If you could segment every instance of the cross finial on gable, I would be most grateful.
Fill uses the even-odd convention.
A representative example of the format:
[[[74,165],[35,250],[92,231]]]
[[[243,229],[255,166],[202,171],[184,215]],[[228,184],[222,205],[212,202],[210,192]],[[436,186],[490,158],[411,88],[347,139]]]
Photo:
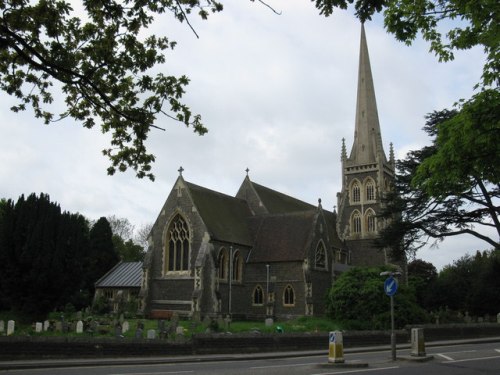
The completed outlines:
[[[180,168],[178,170],[180,176],[182,176],[182,171],[183,173],[184,169],[181,165]]]
[[[249,171],[250,171],[248,167],[245,169],[246,172],[247,177],[249,175]]]

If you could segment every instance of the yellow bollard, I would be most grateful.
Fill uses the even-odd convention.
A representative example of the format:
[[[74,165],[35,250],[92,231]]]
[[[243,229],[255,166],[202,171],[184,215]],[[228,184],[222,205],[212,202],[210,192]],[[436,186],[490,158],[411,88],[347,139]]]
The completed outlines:
[[[333,331],[329,333],[329,356],[328,361],[331,363],[344,363],[343,348],[343,339],[342,332],[338,331]]]

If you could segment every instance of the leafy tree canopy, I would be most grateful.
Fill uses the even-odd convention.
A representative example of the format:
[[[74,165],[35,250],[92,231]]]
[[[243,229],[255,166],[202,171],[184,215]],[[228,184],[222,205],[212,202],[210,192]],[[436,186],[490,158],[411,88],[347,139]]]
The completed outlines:
[[[333,319],[343,324],[345,328],[354,329],[385,329],[390,327],[390,299],[383,291],[384,279],[379,273],[388,269],[382,267],[354,267],[344,273],[334,282],[327,295],[327,307],[328,315]],[[400,283],[395,298],[395,310],[396,326],[401,327],[410,324],[424,323],[428,320],[426,313],[417,305],[412,289]]]
[[[335,8],[346,9],[350,4],[354,4],[356,16],[363,22],[371,19],[375,13],[384,13],[384,24],[388,32],[392,33],[398,40],[410,45],[420,33],[425,41],[430,43],[430,51],[436,54],[440,61],[448,61],[454,59],[454,51],[461,50],[467,50],[477,46],[483,48],[486,55],[482,78],[480,85],[485,86],[498,86],[500,78],[499,44],[500,24],[500,7],[497,0],[443,0],[439,1],[425,0],[418,1],[412,0],[312,0],[323,15],[327,16],[333,13]]]
[[[496,90],[489,89],[481,92],[468,101],[464,102],[459,110],[445,110],[429,114],[424,128],[433,140],[432,145],[408,153],[406,158],[397,162],[398,173],[396,177],[395,190],[387,195],[385,208],[380,217],[391,219],[390,224],[382,230],[378,245],[390,247],[396,257],[412,254],[431,240],[441,240],[446,237],[464,234],[470,234],[494,247],[499,249],[500,225],[499,219],[500,211],[499,201],[500,195],[500,146],[497,141],[500,136],[500,93]],[[493,228],[497,234],[490,235],[483,228]]]
[[[110,147],[102,151],[112,161],[107,173],[113,174],[117,170],[123,171],[130,167],[136,171],[138,177],[148,177],[152,179],[151,166],[155,156],[146,151],[145,141],[158,116],[165,115],[193,128],[199,134],[204,134],[207,130],[202,123],[200,115],[194,115],[189,107],[181,101],[189,80],[186,76],[178,77],[152,72],[152,68],[165,62],[164,52],[175,48],[176,42],[166,37],[147,33],[147,29],[158,15],[170,12],[179,22],[187,21],[187,15],[195,11],[205,20],[210,11],[216,12],[222,10],[222,6],[215,1],[209,0],[145,0],[108,1],[86,0],[79,3],[84,11],[76,11],[71,1],[42,0],[36,1],[22,0],[8,1],[0,0],[0,89],[18,98],[20,102],[11,109],[19,112],[31,105],[37,118],[41,118],[47,124],[61,118],[70,117],[82,123],[84,127],[91,128],[99,124],[103,132],[109,132],[113,135]],[[66,110],[57,116],[50,108],[56,90],[60,90],[65,99]]]
[[[187,76],[176,76],[153,72],[155,67],[165,62],[165,53],[175,48],[176,42],[166,36],[148,33],[147,29],[159,15],[168,14],[190,26],[188,16],[196,12],[204,20],[211,13],[223,10],[222,3],[212,0],[139,0],[111,1],[87,0],[79,2],[59,0],[18,0],[12,1],[0,0],[0,89],[18,99],[18,104],[12,107],[12,111],[22,111],[31,106],[36,117],[48,124],[63,118],[72,118],[88,128],[99,126],[104,133],[111,133],[111,145],[102,152],[110,159],[109,174],[132,168],[138,177],[155,179],[151,169],[156,157],[146,149],[146,141],[152,128],[159,128],[155,122],[161,116],[166,116],[193,128],[200,136],[207,131],[199,115],[192,112],[182,99],[189,81]],[[481,85],[499,85],[499,8],[497,0],[448,0],[438,1],[424,0],[416,2],[412,0],[312,0],[322,15],[329,16],[335,8],[346,9],[350,4],[354,4],[356,16],[363,22],[371,19],[375,13],[383,12],[385,27],[398,39],[410,45],[420,31],[425,40],[430,41],[430,49],[443,61],[453,60],[453,51],[481,46],[487,55]],[[58,114],[51,108],[56,93],[62,93],[66,108]],[[273,9],[264,0],[257,1]],[[448,28],[448,32],[442,35],[440,30]]]

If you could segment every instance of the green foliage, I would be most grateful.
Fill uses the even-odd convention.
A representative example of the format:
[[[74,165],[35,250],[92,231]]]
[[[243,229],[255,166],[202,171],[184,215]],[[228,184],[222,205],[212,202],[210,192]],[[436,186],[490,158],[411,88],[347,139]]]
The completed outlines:
[[[498,216],[500,209],[498,205],[500,194],[500,146],[497,141],[500,137],[500,93],[496,90],[484,90],[455,110],[445,110],[428,114],[425,130],[433,139],[433,144],[420,150],[408,152],[406,158],[397,162],[398,173],[396,179],[394,191],[386,196],[384,210],[380,217],[393,220],[381,232],[379,246],[391,247],[394,253],[411,255],[431,240],[441,240],[446,237],[464,234],[470,234],[494,247],[499,249],[500,223]],[[497,236],[486,236],[481,228],[496,228]]]
[[[142,261],[144,257],[144,250],[142,246],[136,244],[130,239],[125,241],[119,236],[113,234],[112,238],[115,249],[120,259],[125,262]]]
[[[435,311],[451,310],[455,311],[459,311],[463,313],[467,312],[472,315],[481,316],[488,314],[496,315],[500,309],[500,250],[481,253],[477,252],[475,256],[465,256],[456,261],[451,265],[446,266],[439,274],[437,279],[430,286],[427,297],[427,305]]]
[[[158,117],[164,115],[188,126],[192,126],[195,132],[201,135],[207,131],[201,121],[201,116],[193,114],[188,106],[181,101],[189,81],[188,77],[152,73],[153,68],[165,62],[165,51],[173,49],[177,43],[165,36],[148,35],[147,29],[160,14],[171,14],[180,22],[187,21],[187,15],[196,10],[201,18],[206,19],[210,11],[217,12],[222,10],[222,5],[212,0],[175,1],[171,0],[87,1],[80,2],[81,10],[76,11],[70,1],[43,0],[35,1],[21,0],[17,1],[0,1],[0,89],[18,99],[19,103],[10,109],[16,112],[24,110],[29,106],[33,108],[35,116],[47,124],[60,118],[71,117],[88,129],[98,124],[104,133],[111,132],[111,146],[102,151],[110,160],[109,175],[133,167],[137,176],[154,178],[150,168],[156,157],[146,151],[145,142]],[[58,115],[54,113],[50,106],[54,99],[54,92],[59,91],[64,97],[66,110]]]
[[[422,38],[430,44],[430,52],[434,53],[440,61],[448,61],[454,59],[454,51],[467,50],[478,46],[482,48],[486,55],[486,61],[484,65],[481,86],[498,86],[500,74],[499,50],[500,18],[500,7],[497,0],[443,0],[439,1],[425,0],[418,1],[410,0],[312,0],[323,15],[328,16],[333,12],[335,7],[346,10],[349,4],[354,4],[356,16],[363,22],[371,19],[374,14],[383,12],[384,18],[384,24],[388,32],[394,35],[396,39],[410,45],[420,33]]]
[[[2,304],[6,307],[27,316],[42,316],[51,310],[64,307],[68,302],[75,303],[79,301],[72,297],[79,296],[82,286],[83,270],[82,265],[87,254],[88,244],[88,226],[84,217],[63,212],[57,204],[50,202],[49,195],[41,194],[39,197],[32,193],[28,198],[21,196],[15,204],[11,199],[3,207],[0,222],[0,263],[3,267],[0,276],[0,285],[2,285]],[[87,304],[89,300],[80,302]]]
[[[384,279],[379,273],[387,270],[382,267],[354,267],[342,274],[333,284],[328,293],[327,302],[327,313],[330,318],[340,323],[344,328],[355,329],[386,329],[390,327],[390,299],[383,291]],[[428,318],[424,310],[416,304],[415,298],[411,289],[400,283],[397,293],[394,297],[395,305],[395,322],[398,327],[402,327],[408,324],[415,324],[427,322]]]
[[[94,290],[94,283],[114,266],[119,262],[119,257],[116,251],[113,241],[111,228],[109,222],[105,217],[101,217],[94,225],[91,229],[89,235],[90,242],[89,249],[89,255],[86,270],[87,270],[86,277],[87,281],[86,288],[88,290],[93,294]]]
[[[434,285],[437,279],[438,275],[436,268],[430,263],[419,259],[415,259],[409,263],[407,267],[409,287],[413,290],[418,305],[429,311],[430,306],[427,303],[429,291]]]

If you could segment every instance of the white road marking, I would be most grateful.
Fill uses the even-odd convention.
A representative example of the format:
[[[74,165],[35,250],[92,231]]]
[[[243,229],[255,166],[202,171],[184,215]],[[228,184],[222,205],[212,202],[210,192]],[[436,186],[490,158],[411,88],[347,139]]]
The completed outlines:
[[[437,356],[439,356],[447,360],[447,361],[451,361],[455,360],[453,358],[440,353],[438,353]]]
[[[500,349],[496,349],[494,350],[500,353]]]
[[[300,364],[300,363],[298,364],[284,364],[278,365],[260,366],[250,367],[250,369],[260,369],[273,368],[290,367],[301,366],[305,366],[316,365],[313,363],[304,363]]]
[[[165,372],[161,371],[159,372],[152,372],[134,373],[121,373],[109,374],[112,375],[154,375],[173,374],[179,374],[192,373],[195,371],[177,371]]]
[[[346,374],[357,373],[366,372],[381,371],[386,370],[399,368],[399,366],[393,366],[391,367],[374,368],[364,369],[349,370],[338,372],[333,372],[321,373],[311,374],[314,375],[331,375]]]
[[[500,356],[492,356],[488,357],[475,358],[467,359],[453,360],[443,363],[455,363],[459,362],[476,361],[481,360],[496,359],[500,359]]]

